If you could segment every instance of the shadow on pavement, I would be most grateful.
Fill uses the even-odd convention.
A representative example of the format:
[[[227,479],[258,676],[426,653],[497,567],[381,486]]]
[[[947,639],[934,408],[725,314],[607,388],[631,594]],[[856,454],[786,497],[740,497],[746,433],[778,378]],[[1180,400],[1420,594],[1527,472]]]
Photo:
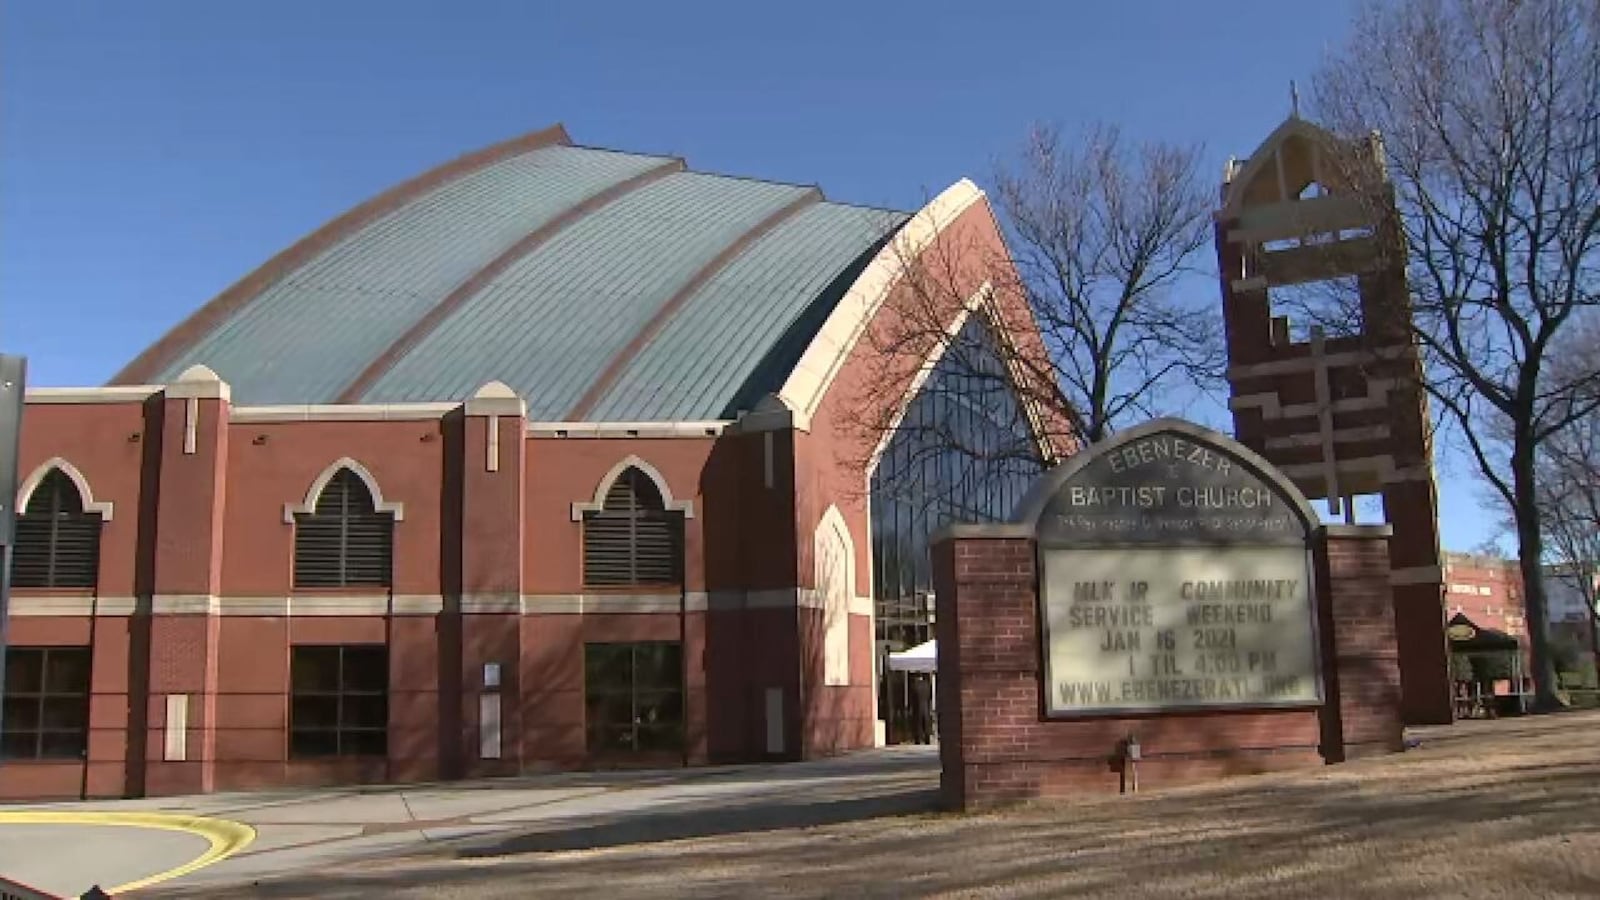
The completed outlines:
[[[645,812],[630,812],[613,820],[563,827],[558,823],[548,829],[459,845],[456,855],[463,858],[478,858],[536,852],[582,850],[759,831],[813,827],[871,818],[907,815],[938,810],[939,798],[936,787],[885,795],[843,799],[791,800],[738,807],[688,807]]]

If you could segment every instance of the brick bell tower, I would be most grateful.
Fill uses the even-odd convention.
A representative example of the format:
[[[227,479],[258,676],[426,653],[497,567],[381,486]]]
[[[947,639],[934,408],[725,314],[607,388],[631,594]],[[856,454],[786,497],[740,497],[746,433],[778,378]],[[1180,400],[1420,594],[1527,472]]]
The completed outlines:
[[[1406,724],[1440,724],[1452,721],[1435,486],[1426,400],[1419,383],[1422,363],[1410,332],[1411,307],[1398,217],[1378,135],[1355,141],[1342,140],[1295,114],[1280,125],[1246,161],[1229,161],[1214,221],[1229,362],[1230,405],[1237,439],[1279,467],[1309,499],[1326,501],[1330,514],[1353,522],[1356,497],[1380,495],[1386,520],[1393,528],[1390,571]],[[1285,311],[1298,297],[1304,309],[1339,310],[1339,315],[1310,317],[1320,323],[1297,333]]]

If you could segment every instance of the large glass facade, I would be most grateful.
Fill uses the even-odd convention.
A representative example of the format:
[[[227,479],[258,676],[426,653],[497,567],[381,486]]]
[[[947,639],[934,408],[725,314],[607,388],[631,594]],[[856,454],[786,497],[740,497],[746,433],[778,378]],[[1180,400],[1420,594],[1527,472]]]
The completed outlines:
[[[928,539],[946,523],[1005,521],[1043,468],[1039,448],[988,327],[981,315],[972,315],[925,381],[881,456],[870,483],[880,709],[892,743],[906,739],[912,728],[912,687],[905,677],[888,671],[887,654],[912,647],[933,638],[933,583]]]

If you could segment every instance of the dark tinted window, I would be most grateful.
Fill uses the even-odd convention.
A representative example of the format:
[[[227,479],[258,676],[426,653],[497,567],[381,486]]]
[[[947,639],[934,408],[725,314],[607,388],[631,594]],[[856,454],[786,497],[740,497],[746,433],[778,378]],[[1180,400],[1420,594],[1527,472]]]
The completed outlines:
[[[1044,468],[1036,439],[988,327],[981,316],[973,314],[955,338],[908,407],[899,426],[884,449],[870,482],[877,650],[880,657],[880,708],[892,724],[908,709],[907,691],[881,659],[888,651],[906,649],[934,638],[929,600],[934,589],[928,539],[938,529],[953,522],[1005,521]]]
[[[91,653],[87,647],[9,647],[6,652],[3,709],[0,720],[0,757],[10,759],[83,758],[87,743]]]
[[[585,645],[585,707],[589,753],[598,755],[681,750],[683,743],[682,647],[677,642],[639,642],[635,643],[594,643]]]
[[[346,646],[294,646],[291,652],[291,707],[290,711],[291,755],[297,757],[334,756],[382,756],[386,754],[388,713],[387,698],[388,674],[387,648],[380,645],[350,645]]]

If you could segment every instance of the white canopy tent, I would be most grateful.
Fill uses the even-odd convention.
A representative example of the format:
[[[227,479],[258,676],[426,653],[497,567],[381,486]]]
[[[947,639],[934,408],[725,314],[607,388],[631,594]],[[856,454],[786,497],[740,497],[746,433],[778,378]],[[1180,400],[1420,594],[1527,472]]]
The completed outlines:
[[[937,640],[930,640],[910,649],[889,655],[889,668],[894,671],[933,673],[937,671]]]

